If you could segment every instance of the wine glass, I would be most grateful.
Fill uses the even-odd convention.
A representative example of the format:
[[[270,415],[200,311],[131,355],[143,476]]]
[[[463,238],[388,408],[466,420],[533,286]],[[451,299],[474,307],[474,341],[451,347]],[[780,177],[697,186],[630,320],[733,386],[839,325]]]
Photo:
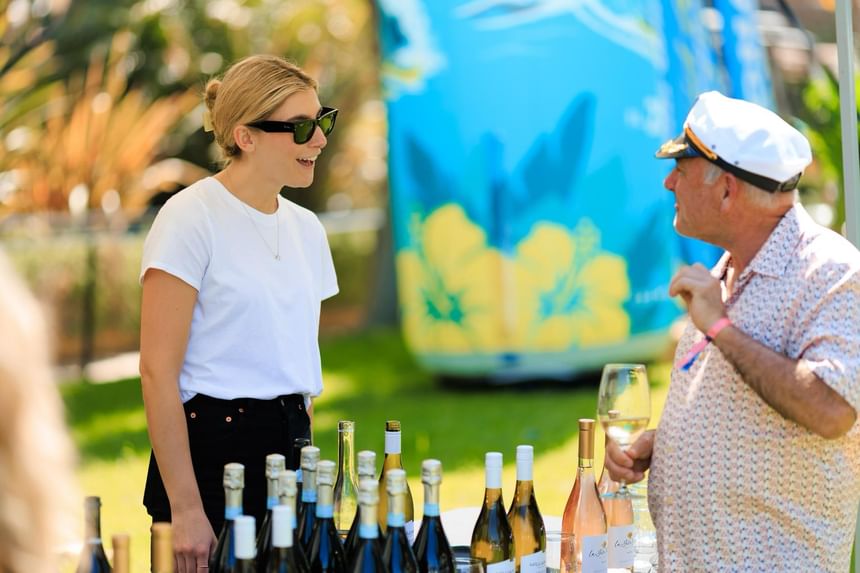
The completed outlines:
[[[650,395],[648,378],[645,366],[641,364],[606,364],[603,369],[598,396],[598,418],[607,436],[616,442],[623,451],[629,448],[644,432],[650,420]],[[636,496],[627,487],[623,479],[617,492],[608,492],[602,495],[607,499],[630,499]]]

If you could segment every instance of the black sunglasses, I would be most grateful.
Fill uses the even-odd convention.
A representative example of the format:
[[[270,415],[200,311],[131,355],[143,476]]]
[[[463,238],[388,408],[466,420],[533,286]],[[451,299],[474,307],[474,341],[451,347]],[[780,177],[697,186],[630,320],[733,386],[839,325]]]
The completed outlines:
[[[309,119],[294,121],[283,121],[263,120],[247,124],[248,127],[256,128],[268,133],[280,133],[289,132],[293,133],[293,139],[296,144],[303,144],[308,142],[313,136],[316,128],[318,125],[323,134],[327,136],[331,133],[334,128],[338,112],[338,109],[334,108],[322,107],[316,119]]]

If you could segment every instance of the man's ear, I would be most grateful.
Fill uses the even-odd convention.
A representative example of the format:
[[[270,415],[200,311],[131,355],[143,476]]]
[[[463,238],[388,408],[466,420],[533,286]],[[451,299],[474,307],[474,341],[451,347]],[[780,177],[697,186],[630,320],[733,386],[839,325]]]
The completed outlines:
[[[251,129],[244,125],[239,124],[234,127],[233,132],[233,136],[237,146],[244,152],[249,152],[255,150],[256,139],[251,131]]]
[[[732,173],[724,172],[722,179],[722,187],[721,210],[727,212],[739,206],[741,198],[741,183]]]

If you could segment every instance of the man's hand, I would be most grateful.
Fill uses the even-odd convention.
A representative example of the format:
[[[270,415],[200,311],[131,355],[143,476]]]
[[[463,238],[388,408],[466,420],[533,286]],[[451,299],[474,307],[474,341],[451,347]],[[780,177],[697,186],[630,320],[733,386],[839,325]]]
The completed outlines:
[[[622,450],[614,440],[608,439],[606,448],[605,465],[611,478],[616,481],[623,481],[628,484],[635,483],[642,480],[645,472],[650,466],[655,434],[655,430],[648,430],[639,437],[626,451]]]
[[[720,319],[726,316],[725,306],[723,301],[720,281],[711,275],[709,271],[699,263],[693,265],[681,267],[672,279],[669,288],[670,296],[681,296],[686,304],[692,321],[698,330],[705,332]]]

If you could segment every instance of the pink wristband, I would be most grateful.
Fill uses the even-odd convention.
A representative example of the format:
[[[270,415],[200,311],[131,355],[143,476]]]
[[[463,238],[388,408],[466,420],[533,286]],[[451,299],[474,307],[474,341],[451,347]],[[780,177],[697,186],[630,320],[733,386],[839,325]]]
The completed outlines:
[[[728,317],[722,317],[717,321],[707,330],[706,335],[708,339],[712,340],[725,328],[732,325],[732,323]]]

